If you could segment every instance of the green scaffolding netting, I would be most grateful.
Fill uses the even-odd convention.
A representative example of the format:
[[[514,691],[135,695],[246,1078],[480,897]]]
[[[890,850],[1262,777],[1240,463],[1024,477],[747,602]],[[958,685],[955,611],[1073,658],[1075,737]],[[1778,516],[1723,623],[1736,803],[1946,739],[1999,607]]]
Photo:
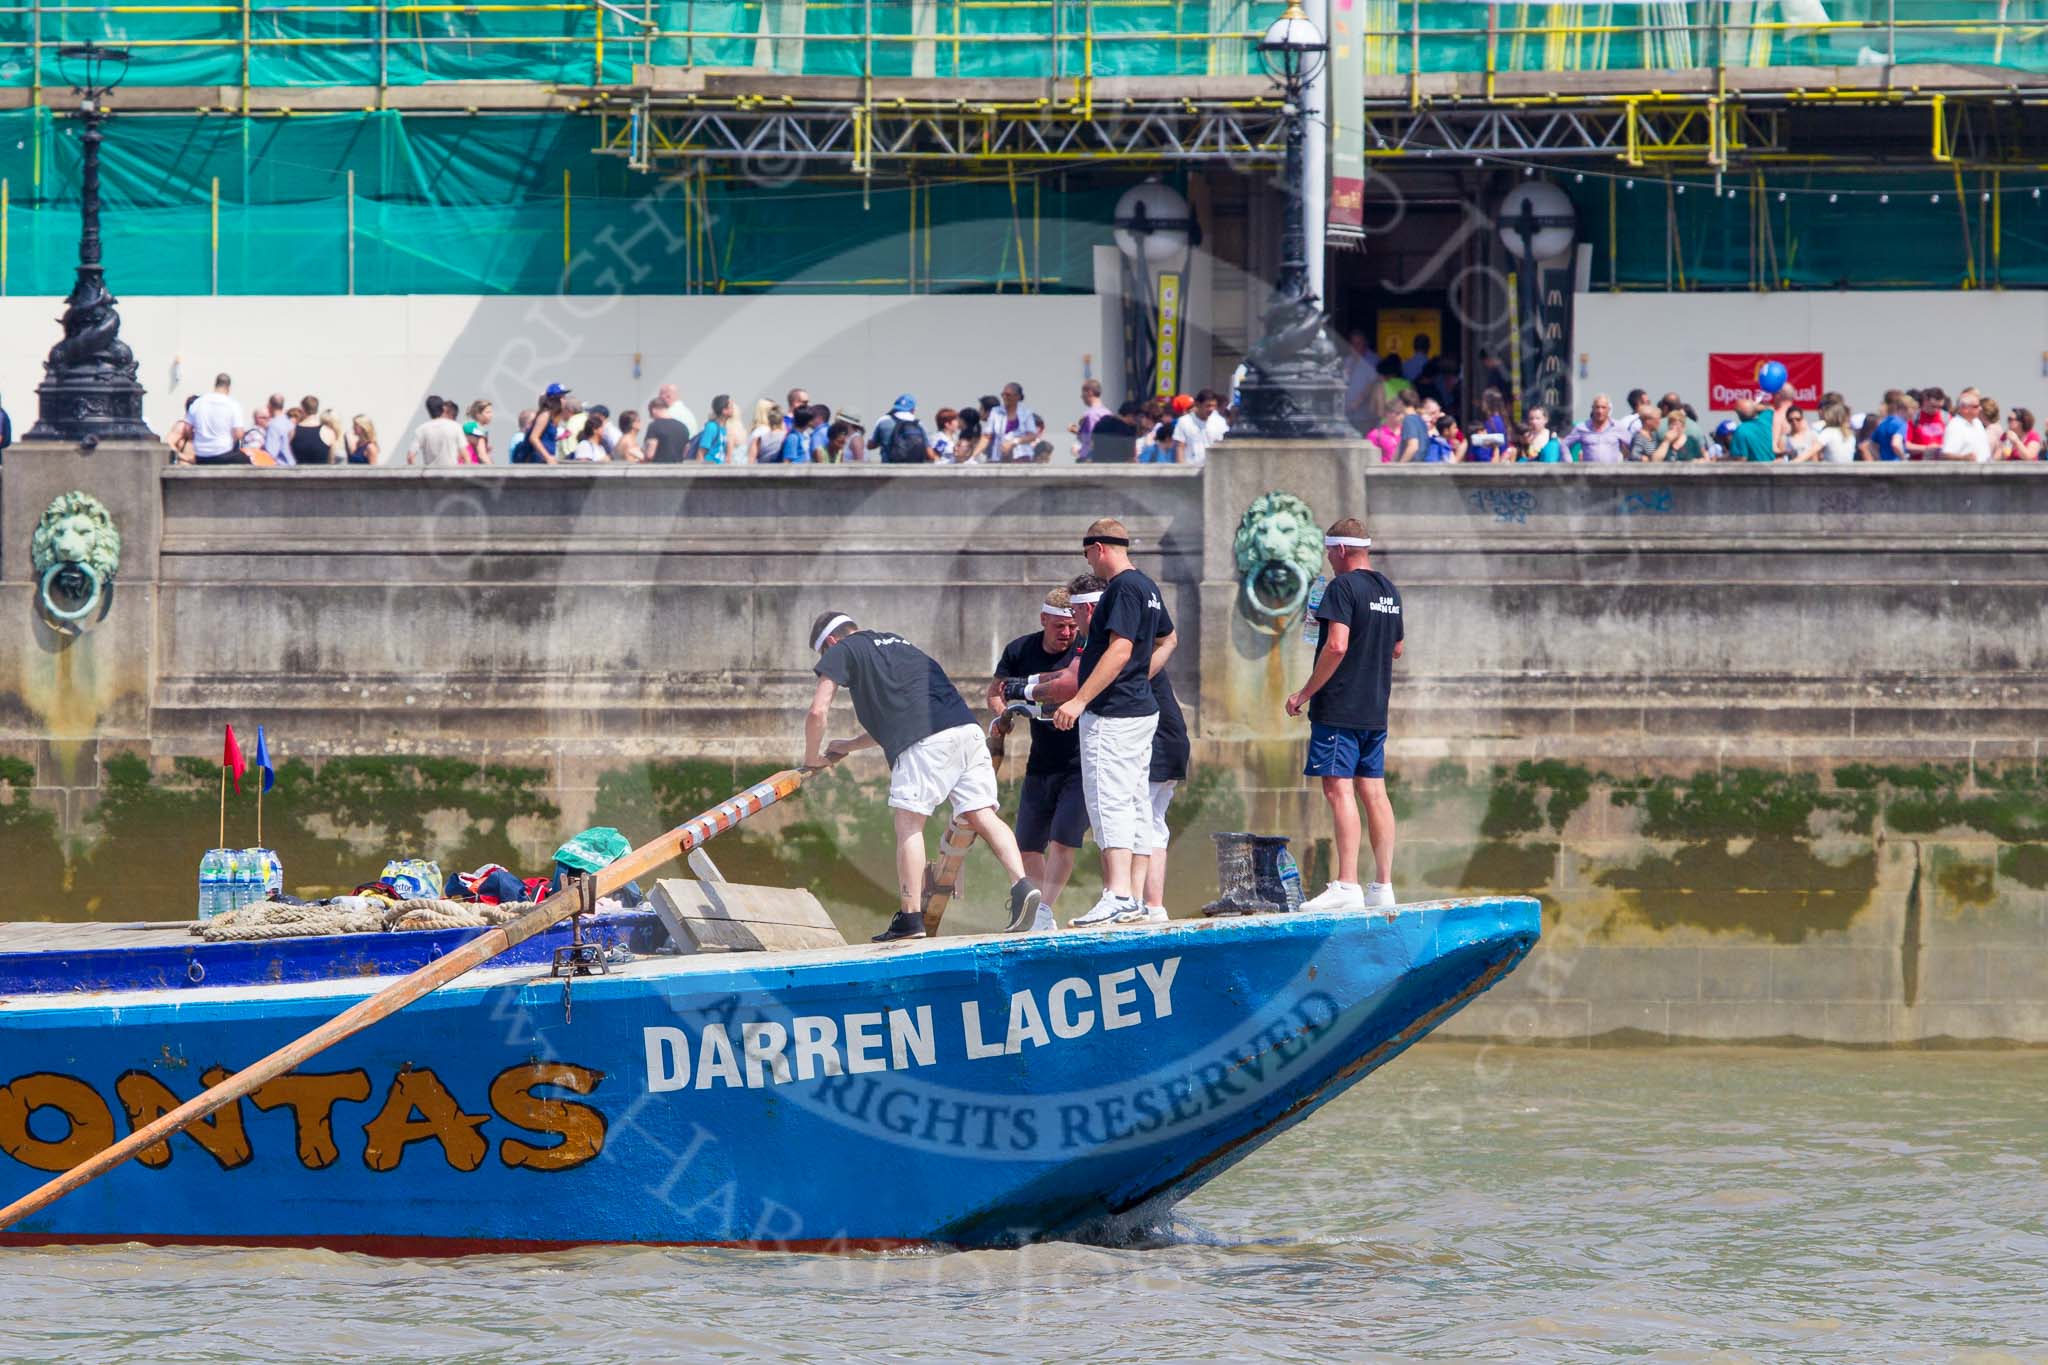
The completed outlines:
[[[1715,67],[1838,66],[1945,63],[2048,71],[2048,0],[1815,0],[1795,5],[1729,0],[1667,0],[1614,4],[1487,4],[1474,0],[1363,0],[1362,36],[1369,72],[1640,71]]]
[[[481,7],[452,3],[278,4],[72,5],[0,6],[0,86],[72,84],[58,48],[88,39],[130,48],[129,84],[234,86],[417,85],[439,81],[514,80],[584,84],[629,83],[635,63],[817,75],[1012,77],[1229,74],[1246,70],[1252,38],[1281,11],[1280,0],[937,0],[925,5],[893,0],[630,0],[613,5],[508,1]]]
[[[87,38],[131,47],[130,84],[235,86],[414,85],[451,80],[525,80],[579,84],[630,82],[635,63],[817,75],[1016,77],[1233,74],[1257,66],[1249,43],[1281,9],[1278,0],[719,0],[623,0],[608,6],[590,2],[306,4],[200,2],[166,5],[19,4],[0,7],[0,86],[71,84],[57,48]],[[1614,4],[1490,4],[1475,0],[1357,0],[1360,44],[1334,59],[1362,61],[1368,72],[1648,71],[1690,68],[1946,63],[2048,71],[2048,0],[1811,0],[1792,6],[1733,0],[1667,0]]]
[[[1807,174],[1728,178],[1720,195],[1711,182],[1691,181],[1682,194],[1661,178],[1601,179],[1568,183],[1586,240],[1593,246],[1591,284],[1629,289],[1838,289],[2020,287],[2048,285],[2048,200],[2041,197],[2048,175],[1967,171],[1958,175],[1888,173],[1874,186],[1870,175]]]
[[[785,288],[810,291],[919,289],[1085,291],[1093,288],[1092,247],[1108,242],[1113,206],[1129,178],[1049,174],[998,180],[816,178],[781,182],[741,177],[674,179],[633,172],[622,160],[591,155],[601,136],[598,118],[558,114],[424,115],[387,112],[264,118],[230,116],[119,116],[109,123],[101,161],[107,274],[118,294],[343,293],[393,293],[664,293]],[[0,114],[0,174],[10,200],[0,250],[0,279],[12,294],[62,294],[69,288],[78,239],[78,122],[32,109]]]

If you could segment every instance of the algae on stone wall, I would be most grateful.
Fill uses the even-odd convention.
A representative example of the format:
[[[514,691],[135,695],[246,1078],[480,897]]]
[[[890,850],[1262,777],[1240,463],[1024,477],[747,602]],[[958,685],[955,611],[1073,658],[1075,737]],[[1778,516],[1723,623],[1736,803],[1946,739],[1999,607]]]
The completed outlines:
[[[56,814],[34,804],[30,793],[35,783],[35,765],[19,758],[0,758],[0,787],[12,792],[8,800],[0,806],[0,847],[6,850],[8,875],[18,897],[23,888],[35,893],[64,886],[66,870],[64,853],[58,836]]]

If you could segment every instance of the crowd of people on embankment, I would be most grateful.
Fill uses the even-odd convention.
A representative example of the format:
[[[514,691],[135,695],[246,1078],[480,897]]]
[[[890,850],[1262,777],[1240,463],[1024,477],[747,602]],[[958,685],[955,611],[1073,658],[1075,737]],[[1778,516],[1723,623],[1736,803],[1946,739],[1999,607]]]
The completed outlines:
[[[1388,463],[1597,463],[1724,461],[1747,463],[1852,463],[1860,461],[2041,461],[2044,438],[2032,409],[2003,406],[1974,387],[1964,387],[1952,398],[1941,386],[1887,390],[1869,410],[1857,410],[1841,392],[1822,392],[1809,407],[1789,391],[1735,400],[1732,416],[1711,424],[1676,390],[1654,398],[1644,387],[1629,390],[1619,411],[1608,393],[1594,394],[1583,420],[1534,404],[1516,413],[1509,375],[1491,353],[1482,353],[1483,384],[1476,406],[1459,419],[1460,377],[1417,335],[1410,356],[1377,355],[1362,332],[1353,332],[1346,362],[1346,416]]]
[[[224,373],[208,393],[192,396],[164,438],[175,462],[203,466],[398,465],[457,467],[502,464],[1024,464],[1049,462],[1060,452],[1079,462],[1201,465],[1213,445],[1229,438],[1237,419],[1236,391],[1131,398],[1111,409],[1097,379],[1081,383],[1074,418],[1058,430],[1031,405],[1019,383],[927,416],[912,393],[900,394],[876,422],[817,401],[801,386],[743,409],[728,393],[713,396],[702,418],[666,383],[638,409],[588,402],[560,383],[550,384],[508,423],[491,398],[428,397],[417,425],[387,444],[367,414],[343,419],[311,393],[294,403],[278,391],[245,412]],[[1681,393],[1631,389],[1618,407],[1608,394],[1594,394],[1581,420],[1536,404],[1518,411],[1496,358],[1482,353],[1485,383],[1472,410],[1459,413],[1462,380],[1416,337],[1413,355],[1377,356],[1356,332],[1346,364],[1345,416],[1385,463],[1624,463],[1628,462],[1851,463],[1862,461],[2041,462],[2044,436],[2031,408],[2002,405],[1974,387],[1891,389],[1866,411],[1831,391],[1804,405],[1787,389],[1761,399],[1737,398],[1731,417],[1709,424]]]
[[[189,398],[165,439],[176,462],[197,465],[409,465],[455,467],[495,464],[657,463],[764,464],[900,463],[1005,464],[1049,462],[1063,440],[1073,458],[1084,461],[1200,464],[1209,446],[1227,435],[1230,421],[1216,392],[1128,401],[1114,412],[1103,403],[1101,383],[1086,379],[1079,390],[1079,414],[1058,438],[1015,381],[965,404],[923,414],[913,393],[900,394],[876,422],[813,400],[805,388],[791,388],[781,400],[757,399],[745,414],[729,393],[713,396],[702,419],[667,383],[639,409],[585,402],[562,383],[549,384],[510,424],[500,424],[495,401],[428,396],[420,422],[400,442],[386,443],[366,414],[344,420],[312,394],[293,404],[279,391],[244,412],[228,374],[220,374],[211,392]]]

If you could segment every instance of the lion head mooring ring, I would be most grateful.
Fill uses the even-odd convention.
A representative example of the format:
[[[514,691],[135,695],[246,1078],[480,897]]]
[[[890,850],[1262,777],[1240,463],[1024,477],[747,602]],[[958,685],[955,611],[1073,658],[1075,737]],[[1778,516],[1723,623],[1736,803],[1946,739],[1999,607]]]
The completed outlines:
[[[1311,580],[1294,564],[1284,560],[1270,560],[1243,576],[1241,583],[1242,607],[1254,627],[1276,634],[1284,633],[1305,604],[1311,588]]]
[[[54,620],[68,624],[77,622],[90,616],[100,605],[103,596],[104,582],[99,572],[86,562],[64,561],[50,564],[42,574],[39,583],[39,599],[42,609]],[[84,578],[91,590],[80,607],[68,610],[58,606],[51,589],[61,579],[69,580],[75,576]],[[67,595],[76,596],[74,585],[66,581]]]
[[[1286,633],[1292,620],[1303,610],[1324,559],[1323,535],[1308,504],[1296,495],[1276,489],[1255,498],[1242,517],[1233,540],[1233,560],[1240,580],[1239,613],[1256,630],[1276,637]]]

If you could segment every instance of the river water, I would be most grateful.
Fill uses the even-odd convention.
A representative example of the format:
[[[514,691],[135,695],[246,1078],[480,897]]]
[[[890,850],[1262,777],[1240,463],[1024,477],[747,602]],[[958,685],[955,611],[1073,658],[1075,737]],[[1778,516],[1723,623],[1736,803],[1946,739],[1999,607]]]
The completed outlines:
[[[1815,1050],[1559,1051],[1424,1045],[1187,1201],[1170,1244],[1140,1251],[1052,1245],[1017,1252],[829,1257],[707,1251],[594,1250],[545,1256],[402,1262],[321,1253],[121,1248],[0,1253],[0,1360],[202,1362],[291,1358],[535,1361],[702,1359],[1328,1359],[1995,1360],[2048,1355],[2048,1055],[2032,1053],[1865,1053]]]

